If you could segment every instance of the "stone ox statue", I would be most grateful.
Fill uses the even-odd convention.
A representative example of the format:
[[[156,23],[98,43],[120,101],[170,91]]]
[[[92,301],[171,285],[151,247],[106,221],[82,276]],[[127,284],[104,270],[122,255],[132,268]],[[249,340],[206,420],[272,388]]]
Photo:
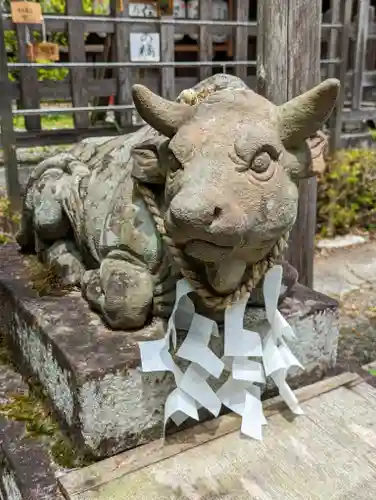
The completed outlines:
[[[45,160],[35,168],[26,188],[21,228],[16,240],[24,251],[35,252],[41,260],[56,267],[64,281],[80,286],[84,297],[92,308],[100,314],[112,329],[139,329],[155,316],[168,317],[174,301],[176,280],[183,276],[188,279],[196,290],[194,297],[198,309],[219,313],[229,303],[248,291],[255,291],[250,300],[255,300],[263,275],[274,262],[281,259],[288,235],[297,215],[299,179],[315,175],[308,141],[328,117],[335,103],[339,88],[338,80],[330,79],[279,107],[250,90],[239,78],[227,75],[215,75],[182,93],[176,103],[165,100],[141,85],[133,86],[133,98],[137,110],[148,125],[133,133],[120,137],[83,141],[70,151]]]

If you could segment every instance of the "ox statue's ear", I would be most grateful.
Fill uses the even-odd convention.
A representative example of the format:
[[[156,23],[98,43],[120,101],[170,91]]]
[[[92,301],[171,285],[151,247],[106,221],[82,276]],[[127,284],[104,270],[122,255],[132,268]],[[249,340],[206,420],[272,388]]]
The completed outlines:
[[[336,79],[327,79],[319,85],[282,105],[278,107],[279,115],[279,125],[281,138],[286,149],[292,149],[299,148],[306,139],[315,135],[317,131],[330,115],[337,99],[340,87],[340,82]]]
[[[131,155],[133,159],[132,177],[133,177],[142,183],[163,185],[165,181],[165,172],[163,166],[163,162],[160,161],[160,150],[166,142],[166,137],[156,136],[145,141],[133,147],[131,151]]]
[[[138,112],[144,121],[160,133],[169,138],[173,137],[181,125],[191,117],[194,111],[193,107],[187,104],[169,101],[155,94],[143,85],[137,84],[132,87],[133,101]]]

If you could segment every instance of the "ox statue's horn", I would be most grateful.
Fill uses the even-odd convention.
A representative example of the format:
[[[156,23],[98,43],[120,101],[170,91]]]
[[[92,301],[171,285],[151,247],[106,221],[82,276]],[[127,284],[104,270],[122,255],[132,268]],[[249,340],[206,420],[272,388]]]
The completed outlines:
[[[280,127],[281,138],[286,148],[292,148],[299,145],[305,140],[316,133],[329,116],[332,111],[339,93],[340,83],[338,79],[330,78],[310,90],[296,97],[279,107]]]
[[[132,93],[135,106],[142,119],[159,132],[167,137],[172,138],[176,133],[179,128],[193,113],[193,107],[183,103],[179,103],[167,100],[155,94],[145,86],[137,84],[132,87]]]

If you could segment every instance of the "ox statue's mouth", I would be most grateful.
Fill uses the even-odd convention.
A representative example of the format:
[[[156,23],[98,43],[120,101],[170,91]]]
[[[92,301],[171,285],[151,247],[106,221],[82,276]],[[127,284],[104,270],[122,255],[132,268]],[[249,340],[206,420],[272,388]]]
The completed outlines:
[[[275,242],[275,240],[261,241],[251,245],[246,243],[238,245],[221,245],[203,240],[195,239],[186,242],[183,248],[184,253],[190,257],[205,263],[217,263],[228,259],[229,257],[243,260],[248,263],[257,262],[261,256],[266,255]]]
[[[224,259],[229,257],[234,250],[234,246],[226,246],[220,245],[202,240],[194,240],[188,241],[184,247],[184,253],[195,259],[205,262],[216,262]]]

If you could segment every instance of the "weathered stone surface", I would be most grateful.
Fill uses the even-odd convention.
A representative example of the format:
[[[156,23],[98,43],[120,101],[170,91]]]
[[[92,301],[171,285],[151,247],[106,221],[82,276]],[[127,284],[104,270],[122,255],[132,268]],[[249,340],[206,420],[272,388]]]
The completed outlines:
[[[0,249],[0,257],[2,264],[0,271],[0,320],[25,370],[41,382],[62,422],[78,445],[97,456],[107,456],[161,436],[164,403],[173,383],[169,374],[142,374],[139,369],[139,356],[138,341],[160,338],[164,333],[164,324],[162,320],[154,322],[140,331],[112,331],[105,327],[98,316],[90,310],[78,291],[62,297],[37,297],[28,284],[23,259],[14,245],[8,245]],[[335,362],[338,332],[336,326],[337,302],[297,284],[291,290],[280,305],[281,310],[295,330],[298,339],[290,347],[306,367],[304,374],[293,373],[292,385],[317,379]],[[248,307],[246,314],[246,326],[262,330],[263,311],[259,308]],[[223,348],[220,342],[211,347],[218,352]]]
[[[62,500],[55,475],[55,468],[48,454],[47,449],[41,439],[35,438],[29,438],[25,436],[25,424],[19,421],[10,420],[1,416],[0,421],[0,498],[7,500]],[[0,397],[1,403],[6,403],[12,400],[12,396],[16,394],[27,394],[28,390],[20,375],[14,372],[11,368],[0,365]]]

